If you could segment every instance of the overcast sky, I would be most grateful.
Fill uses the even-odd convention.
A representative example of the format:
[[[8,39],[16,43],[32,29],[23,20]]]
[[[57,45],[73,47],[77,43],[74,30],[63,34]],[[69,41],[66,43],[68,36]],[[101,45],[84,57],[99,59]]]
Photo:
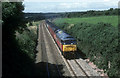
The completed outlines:
[[[80,11],[95,10],[106,10],[110,8],[118,8],[118,3],[120,0],[24,0],[24,4],[25,8],[24,12],[30,12],[34,13],[38,12],[36,13],[43,12],[41,13],[56,12],[69,12]]]

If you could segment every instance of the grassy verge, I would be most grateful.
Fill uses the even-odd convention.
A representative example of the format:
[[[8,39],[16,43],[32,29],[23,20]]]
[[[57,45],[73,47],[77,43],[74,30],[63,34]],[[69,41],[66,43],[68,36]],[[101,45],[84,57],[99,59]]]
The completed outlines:
[[[41,21],[31,21],[33,22],[29,22],[25,25],[30,26],[38,26],[39,25]]]
[[[38,36],[37,38],[38,34],[38,26],[40,23],[40,21],[35,22],[33,21],[34,22],[29,22],[26,24],[27,26],[28,27],[24,28],[22,33],[18,33],[20,32],[16,31],[16,38],[20,47],[21,50],[28,55],[31,59],[35,60],[35,54],[36,50],[37,40]]]
[[[28,22],[26,25],[27,27],[23,29],[23,31],[19,33],[20,32],[16,31],[16,39],[18,43],[18,45],[19,45],[21,50],[28,55],[31,59],[35,61],[35,56],[37,43],[38,35],[38,26],[40,23],[40,21],[34,22],[35,21],[31,22]]]
[[[37,26],[30,26],[25,29],[24,30],[22,33],[16,32],[16,38],[20,47],[22,50],[24,52],[29,55],[30,58],[34,59],[35,55],[34,53],[35,53],[36,44],[37,38]]]

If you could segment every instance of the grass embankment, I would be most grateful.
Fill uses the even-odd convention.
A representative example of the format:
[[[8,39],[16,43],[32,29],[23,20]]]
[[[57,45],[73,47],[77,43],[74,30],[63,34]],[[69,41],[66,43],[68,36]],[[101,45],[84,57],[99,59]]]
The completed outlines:
[[[25,25],[30,26],[38,26],[39,25],[41,21],[31,21],[33,22],[29,22]]]
[[[117,24],[117,16],[101,16],[97,17],[77,18],[69,18],[55,19],[54,22],[55,24],[68,33],[77,39],[78,43],[77,45],[79,50],[80,50],[84,53],[85,53],[88,58],[96,64],[99,68],[104,70],[104,71],[108,73],[108,74],[111,78],[115,76],[116,77],[118,77],[120,73],[119,68],[120,70],[120,61],[119,56],[120,58],[120,53],[118,43],[119,38],[118,35],[118,27],[116,26]],[[105,23],[106,22],[108,23]]]
[[[56,23],[61,23],[66,22],[70,24],[74,24],[86,22],[86,23],[95,24],[99,23],[100,22],[109,23],[113,25],[113,26],[117,26],[118,24],[118,16],[99,16],[97,17],[90,17],[76,18],[61,18],[54,20]]]
[[[22,51],[26,53],[31,59],[35,60],[35,55],[37,42],[38,30],[38,26],[40,23],[40,21],[34,22],[35,21],[31,22],[30,22],[26,24],[27,26],[28,27],[24,28],[22,33],[18,33],[20,32],[16,31],[16,38],[20,47]]]
[[[19,71],[15,73],[18,73],[14,76],[19,76],[17,75],[29,77],[35,76],[35,63],[36,49],[37,42],[38,30],[37,25],[41,22],[37,23],[35,21],[35,23],[32,22],[31,24],[33,25],[34,24],[34,26],[29,25],[29,24],[28,22],[27,27],[22,29],[22,32],[21,30],[17,31],[16,32],[15,36],[16,35],[17,46],[18,45],[17,47],[19,48],[19,52],[16,52],[14,55],[15,58],[16,56],[16,63],[15,63],[18,67],[19,68],[15,68],[17,67],[13,68],[17,70],[15,71]]]
[[[22,33],[16,32],[16,38],[20,47],[23,51],[24,52],[28,54],[30,58],[34,59],[35,55],[35,51],[37,39],[37,26],[30,26],[25,29],[24,30]]]

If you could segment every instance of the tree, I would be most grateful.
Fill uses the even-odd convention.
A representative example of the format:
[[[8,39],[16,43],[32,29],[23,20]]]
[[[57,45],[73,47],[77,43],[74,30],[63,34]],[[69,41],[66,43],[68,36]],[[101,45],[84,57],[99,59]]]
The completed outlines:
[[[23,20],[24,22],[23,17],[24,19],[23,15],[24,5],[23,7],[22,2],[3,2],[2,5],[2,16],[3,14],[2,19],[3,23],[1,24],[3,25],[2,28],[2,39],[3,37],[2,46],[3,46],[2,49],[3,68],[2,68],[3,70],[2,75],[3,73],[3,77],[7,78],[11,77],[11,78],[15,77],[16,78],[15,76],[24,76],[28,74],[30,74],[30,69],[32,69],[28,67],[28,63],[32,68],[31,63],[32,65],[31,60],[25,53],[22,52],[22,51],[18,45],[18,44],[15,38],[15,31],[19,29],[19,28],[23,28],[25,23],[24,24]]]
[[[22,21],[23,16],[23,12],[22,12],[24,9],[24,5],[23,7],[22,2],[6,2],[2,3],[2,14],[3,26],[3,30],[6,29],[4,30],[9,29],[8,31],[12,31],[11,30],[13,31],[17,29],[18,29],[18,27],[22,24],[23,20]]]

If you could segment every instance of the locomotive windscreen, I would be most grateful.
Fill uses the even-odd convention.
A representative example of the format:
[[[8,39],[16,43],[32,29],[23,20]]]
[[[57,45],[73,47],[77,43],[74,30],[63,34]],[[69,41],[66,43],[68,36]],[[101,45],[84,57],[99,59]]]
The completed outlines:
[[[62,44],[66,45],[71,44],[76,44],[76,40],[65,40],[61,42],[63,43]]]

